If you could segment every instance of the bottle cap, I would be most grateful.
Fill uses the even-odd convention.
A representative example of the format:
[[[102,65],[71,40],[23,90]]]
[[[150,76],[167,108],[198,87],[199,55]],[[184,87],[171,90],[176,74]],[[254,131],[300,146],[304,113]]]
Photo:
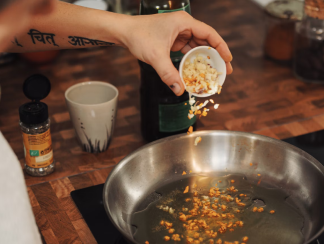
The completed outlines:
[[[31,76],[26,79],[23,85],[23,91],[26,97],[32,100],[32,102],[26,103],[19,107],[19,111],[20,121],[26,124],[39,124],[45,122],[48,118],[48,106],[44,103],[39,100],[46,98],[49,93],[51,89],[51,85],[48,78],[40,74],[36,74]]]
[[[51,84],[48,78],[43,75],[39,74],[36,74],[31,76],[26,79],[23,85],[23,91],[26,97],[32,100],[33,101],[39,101],[47,97],[50,92],[51,88]]]
[[[19,111],[20,121],[26,124],[39,124],[45,122],[48,118],[48,107],[45,103],[39,102],[31,102],[29,103],[23,104],[23,105],[19,107]]]

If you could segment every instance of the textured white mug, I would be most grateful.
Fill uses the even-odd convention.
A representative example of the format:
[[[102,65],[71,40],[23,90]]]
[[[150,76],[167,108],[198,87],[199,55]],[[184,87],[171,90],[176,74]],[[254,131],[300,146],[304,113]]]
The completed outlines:
[[[85,82],[74,85],[67,89],[65,93],[65,97],[72,122],[84,151],[92,153],[99,153],[107,150],[111,141],[114,128],[114,125],[117,112],[118,92],[117,88],[108,83],[97,81],[88,81],[90,82]]]

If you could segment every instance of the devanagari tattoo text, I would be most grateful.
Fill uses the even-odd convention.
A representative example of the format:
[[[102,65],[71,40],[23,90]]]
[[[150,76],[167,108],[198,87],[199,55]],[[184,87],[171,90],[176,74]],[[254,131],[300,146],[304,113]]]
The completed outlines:
[[[71,45],[75,46],[76,47],[97,46],[111,46],[115,45],[115,43],[98,40],[84,37],[74,36],[68,36],[67,41],[65,37],[60,36],[56,36],[56,34],[52,33],[47,33],[34,29],[30,29],[28,33],[27,33],[30,37],[33,44],[36,45],[40,43],[47,44],[49,44],[53,46],[59,47],[60,46],[56,43],[60,43],[61,47],[63,48],[66,46],[67,42]],[[18,41],[16,37],[14,42],[13,40],[12,43],[17,44],[15,45],[23,47],[22,46]]]
[[[59,47],[60,46],[55,43],[55,34],[49,33],[43,33],[39,31],[34,29],[30,29],[29,33],[26,34],[30,35],[32,40],[33,44],[36,44],[36,42],[40,42],[44,44],[51,44],[51,45]]]
[[[76,46],[83,46],[87,45],[98,46],[111,46],[115,44],[113,43],[107,42],[99,40],[96,40],[88,38],[75,36],[69,36],[70,41],[68,41],[71,45]]]

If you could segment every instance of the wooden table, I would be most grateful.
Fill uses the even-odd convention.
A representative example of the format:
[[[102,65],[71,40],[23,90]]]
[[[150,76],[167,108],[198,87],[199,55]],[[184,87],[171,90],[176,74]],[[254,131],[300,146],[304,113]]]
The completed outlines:
[[[54,174],[42,178],[31,177],[25,174],[25,178],[36,221],[47,243],[97,243],[70,197],[71,191],[103,183],[114,166],[125,156],[146,143],[142,138],[140,132],[139,88],[139,67],[136,59],[126,50],[112,47],[99,49],[63,51],[55,62],[47,66],[37,67],[29,65],[22,61],[18,61],[11,65],[0,68],[0,82],[3,92],[0,109],[0,129],[14,150],[23,166],[23,153],[22,140],[18,123],[18,107],[27,101],[21,90],[23,80],[28,76],[35,73],[42,73],[48,76],[53,84],[51,94],[43,101],[48,104],[52,123],[52,135],[54,154],[58,166]],[[290,68],[281,66],[263,58],[262,47],[264,36],[263,12],[249,0],[219,0],[215,1],[203,0],[195,0],[192,4],[193,16],[213,26],[226,40],[234,56],[234,74],[228,77],[221,94],[214,99],[221,104],[219,109],[210,113],[198,122],[198,130],[232,130],[252,132],[280,139],[316,131],[324,128],[324,86],[304,83],[295,79]],[[73,84],[90,80],[108,81],[118,87],[120,93],[118,113],[113,141],[108,151],[98,155],[83,153],[77,141],[64,100],[64,91]]]

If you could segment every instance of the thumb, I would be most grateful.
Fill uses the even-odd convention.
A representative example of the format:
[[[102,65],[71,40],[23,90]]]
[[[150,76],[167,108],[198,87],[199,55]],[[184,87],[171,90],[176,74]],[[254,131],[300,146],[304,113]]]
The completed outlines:
[[[169,55],[162,55],[164,56],[160,56],[158,61],[156,62],[151,62],[154,64],[151,64],[158,74],[163,82],[170,87],[170,89],[176,94],[174,95],[181,96],[184,92],[184,86],[182,82],[178,71],[173,64]]]

